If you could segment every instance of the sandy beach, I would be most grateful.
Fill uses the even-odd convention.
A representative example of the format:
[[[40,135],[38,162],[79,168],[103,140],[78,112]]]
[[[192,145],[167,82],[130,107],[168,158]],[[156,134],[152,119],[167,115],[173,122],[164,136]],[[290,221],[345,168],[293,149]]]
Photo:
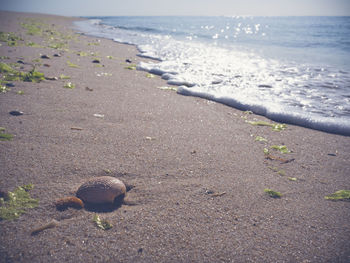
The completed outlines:
[[[40,200],[37,208],[29,209],[16,220],[0,220],[0,262],[304,262],[350,262],[350,201],[328,201],[324,197],[339,190],[350,190],[350,138],[291,125],[277,132],[269,126],[252,125],[264,122],[276,124],[266,118],[203,99],[180,95],[161,78],[135,69],[135,65],[148,59],[138,57],[136,47],[75,33],[73,22],[78,18],[22,13],[0,12],[0,32],[12,32],[20,38],[14,42],[0,42],[0,61],[19,71],[28,72],[34,68],[47,78],[39,82],[13,81],[0,94],[0,127],[13,136],[11,140],[0,141],[0,188],[1,192],[12,191],[19,186],[33,184],[34,188],[29,191],[31,197]],[[55,200],[72,195],[86,179],[104,175],[115,176],[134,187],[126,194],[131,204],[108,210],[70,208],[64,211],[57,210],[54,204]],[[98,228],[93,221],[95,213],[113,225],[108,231]],[[31,236],[32,230],[53,220],[60,222],[55,227]],[[263,189],[271,189],[282,194],[281,198],[271,198]],[[286,146],[288,153],[280,153],[277,146]],[[23,112],[20,116],[10,115],[11,110]]]

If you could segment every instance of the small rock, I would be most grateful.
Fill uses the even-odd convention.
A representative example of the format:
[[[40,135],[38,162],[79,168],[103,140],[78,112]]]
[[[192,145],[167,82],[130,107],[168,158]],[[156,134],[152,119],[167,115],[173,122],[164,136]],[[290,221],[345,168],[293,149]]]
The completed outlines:
[[[22,60],[18,60],[17,63],[21,64],[25,64],[26,63]]]
[[[51,58],[47,55],[41,55],[41,58],[44,59],[49,59]]]
[[[56,77],[45,77],[46,80],[58,80],[58,78]]]
[[[50,66],[49,64],[43,64],[43,66],[47,67],[51,67]]]
[[[93,91],[93,89],[88,87],[86,87],[84,88],[88,91]]]
[[[55,54],[52,56],[57,57],[61,57],[61,54]]]
[[[125,62],[129,63],[133,63],[132,62],[130,59],[126,59]]]
[[[208,189],[204,192],[209,195],[214,194],[214,192],[215,191],[211,190]]]
[[[93,63],[100,63],[100,60],[96,59],[91,62]]]
[[[25,114],[21,111],[10,111],[9,114],[13,116],[19,116]]]
[[[104,115],[102,114],[93,114],[94,117],[100,118],[104,118]]]
[[[12,83],[6,83],[6,87],[14,87],[16,86]]]

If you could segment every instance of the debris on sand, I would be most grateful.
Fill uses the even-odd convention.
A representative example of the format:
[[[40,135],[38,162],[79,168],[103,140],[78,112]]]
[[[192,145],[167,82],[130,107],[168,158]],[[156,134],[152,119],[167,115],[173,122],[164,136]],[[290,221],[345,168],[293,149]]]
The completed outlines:
[[[41,232],[47,229],[53,228],[59,225],[59,222],[56,220],[54,219],[52,220],[48,223],[40,226],[36,228],[31,231],[31,235],[36,235]]]
[[[93,221],[99,229],[100,228],[104,230],[107,230],[112,228],[112,224],[109,221],[105,220],[101,220],[99,216],[96,214],[95,213],[93,220]]]
[[[282,196],[282,194],[281,193],[267,188],[268,189],[264,189],[264,192],[268,194],[270,197],[275,198],[281,198]]]
[[[325,199],[330,200],[348,201],[350,201],[350,190],[339,190],[327,196],[325,196]]]

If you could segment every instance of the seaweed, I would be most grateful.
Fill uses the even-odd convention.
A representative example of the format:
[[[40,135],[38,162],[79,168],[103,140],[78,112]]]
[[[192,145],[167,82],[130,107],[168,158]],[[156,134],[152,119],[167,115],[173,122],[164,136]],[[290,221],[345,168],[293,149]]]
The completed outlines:
[[[263,151],[265,155],[269,155],[269,150],[266,148],[264,148]]]
[[[32,69],[32,70],[27,73],[21,73],[21,80],[22,80],[26,82],[33,82],[37,83],[43,80],[45,80],[45,78],[44,74],[35,70],[35,68]]]
[[[279,192],[266,188],[265,190],[264,188],[264,192],[268,194],[270,197],[275,198],[281,198],[282,196],[283,195]]]
[[[12,67],[5,63],[0,63],[0,73],[4,73],[5,74],[3,79],[7,81],[19,81],[19,80],[27,82],[39,82],[45,79],[44,74],[40,72],[36,71],[35,66],[31,71],[27,72],[21,72],[14,69]]]
[[[2,86],[1,84],[0,89],[0,94],[3,93],[5,93],[11,90],[11,89],[5,86]]]
[[[59,78],[62,79],[70,79],[70,76],[64,75],[65,74],[61,74]]]
[[[69,82],[65,84],[64,87],[65,88],[70,89],[74,89],[75,88],[75,84],[74,84],[70,82]]]
[[[8,192],[6,198],[0,198],[0,204],[1,202],[0,211],[0,220],[13,220],[19,218],[20,215],[26,213],[26,209],[34,208],[38,206],[38,200],[30,197],[29,190],[33,189],[33,184],[27,184],[29,185],[20,186],[16,188],[13,192]]]
[[[0,128],[0,141],[9,141],[13,139],[13,135],[8,133],[5,133],[5,128],[1,127]]]
[[[263,142],[267,142],[267,139],[264,138],[260,136],[256,136],[255,141]]]
[[[37,19],[27,18],[26,20],[25,18],[25,23],[21,23],[22,28],[26,29],[26,33],[29,35],[36,35],[41,37],[45,39],[48,44],[46,45],[50,48],[57,49],[63,49],[67,50],[67,40],[72,39],[74,38],[70,35],[66,35],[54,29],[54,27],[48,24],[44,23],[39,19]],[[30,43],[29,46],[31,45]],[[37,45],[32,45],[35,46]]]
[[[293,177],[287,177],[288,180],[293,181],[297,181],[297,178]]]
[[[5,63],[0,62],[0,73],[14,73],[17,71],[12,68],[12,67]]]
[[[88,54],[86,52],[80,51],[76,53],[78,54],[76,55],[83,57],[84,56],[88,56]]]
[[[131,65],[127,66],[126,65],[125,69],[132,70],[136,70],[136,65],[134,64]]]
[[[339,190],[327,196],[325,196],[325,199],[330,200],[346,201],[350,201],[350,190]]]
[[[286,129],[287,127],[287,125],[285,124],[275,123],[277,124],[267,122],[265,121],[247,121],[247,123],[248,123],[255,126],[266,126],[271,127],[273,131],[281,131]]]
[[[285,124],[275,124],[272,126],[272,130],[274,131],[278,131],[278,132],[286,129],[287,125]]]
[[[42,27],[44,25],[38,22],[33,19],[28,19],[26,20],[30,23],[22,23],[20,24],[22,28],[26,29],[27,31],[26,33],[29,35],[33,35],[31,36],[37,35],[41,36],[43,34]]]
[[[67,65],[70,67],[77,68],[79,68],[79,66],[69,61],[67,61]]]
[[[99,216],[96,213],[93,218],[93,222],[95,223],[97,227],[103,229],[103,230],[107,230],[112,228],[112,224],[106,220],[101,220]]]
[[[62,42],[55,42],[48,45],[49,48],[58,49],[64,49],[68,50],[67,49],[66,43]]]
[[[147,73],[146,76],[148,78],[155,78],[155,75],[150,73]]]
[[[16,46],[18,45],[17,41],[22,41],[24,40],[13,33],[11,32],[8,33],[4,32],[0,32],[0,41],[2,42],[6,42],[8,46]]]
[[[277,167],[268,166],[269,169],[275,172],[279,175],[281,176],[285,176],[286,174],[284,170],[281,170]]]
[[[32,62],[37,63],[41,63],[41,59],[39,58],[35,58],[37,59],[33,59]]]
[[[289,150],[288,149],[285,145],[273,145],[269,148],[277,150],[283,154],[290,153],[292,152]]]
[[[29,47],[42,48],[44,47],[34,42],[29,41],[31,42],[27,42],[25,45]]]
[[[93,43],[88,43],[88,46],[92,46],[93,45],[98,46],[101,44],[98,42],[91,42]]]

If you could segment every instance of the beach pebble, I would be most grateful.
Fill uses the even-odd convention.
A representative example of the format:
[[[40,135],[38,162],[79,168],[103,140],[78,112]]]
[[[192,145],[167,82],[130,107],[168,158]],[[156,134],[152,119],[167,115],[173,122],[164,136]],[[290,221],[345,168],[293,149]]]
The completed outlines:
[[[126,187],[124,183],[118,179],[114,177],[108,176],[103,176],[99,177],[96,177],[89,180],[82,184],[77,191],[76,196],[81,199],[85,202],[95,204],[109,203],[113,203],[116,197],[126,194]]]
[[[104,115],[102,114],[96,114],[98,113],[92,115],[95,117],[100,118],[104,118]]]
[[[130,59],[126,59],[125,62],[129,63],[133,63],[132,62]]]
[[[49,59],[51,58],[47,55],[41,55],[41,58],[44,59]]]
[[[45,77],[46,80],[58,80],[58,78],[56,77]]]
[[[96,59],[91,62],[93,63],[100,63],[100,60]]]
[[[55,54],[52,56],[57,57],[61,57],[61,54]]]
[[[10,111],[9,114],[13,116],[19,116],[25,114],[21,111]]]

